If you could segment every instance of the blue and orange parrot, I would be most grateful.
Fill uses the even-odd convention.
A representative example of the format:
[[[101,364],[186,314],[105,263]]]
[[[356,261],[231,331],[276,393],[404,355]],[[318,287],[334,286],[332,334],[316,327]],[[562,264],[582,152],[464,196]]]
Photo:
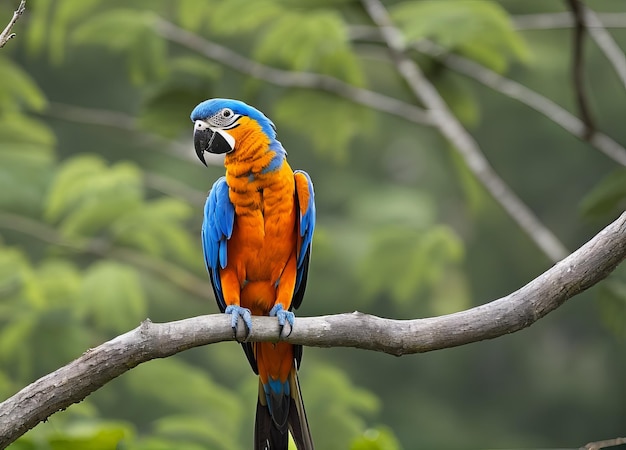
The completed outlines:
[[[277,317],[282,333],[284,325],[294,326],[294,309],[300,306],[305,290],[315,219],[314,191],[310,177],[304,171],[293,171],[286,160],[286,151],[277,139],[274,125],[263,113],[240,101],[225,99],[211,99],[198,104],[190,115],[194,125],[194,147],[199,158],[206,165],[203,153],[225,154],[226,175],[215,182],[205,203],[202,239],[205,260],[219,309],[232,317],[232,327],[235,332],[239,319],[243,320],[248,333],[252,326],[251,315],[266,315]],[[285,343],[255,343],[243,342],[242,346],[253,371],[259,375],[259,392],[256,415],[254,448],[261,450],[287,450],[290,431],[299,450],[314,449],[301,396],[297,374],[302,355],[302,346]]]

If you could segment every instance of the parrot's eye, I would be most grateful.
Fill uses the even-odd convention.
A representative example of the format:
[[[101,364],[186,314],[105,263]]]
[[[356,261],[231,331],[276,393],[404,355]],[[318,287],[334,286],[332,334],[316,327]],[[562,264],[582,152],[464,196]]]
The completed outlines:
[[[223,108],[217,112],[211,117],[207,120],[211,125],[220,128],[226,128],[233,127],[237,121],[241,116],[235,113],[232,109],[228,108]]]

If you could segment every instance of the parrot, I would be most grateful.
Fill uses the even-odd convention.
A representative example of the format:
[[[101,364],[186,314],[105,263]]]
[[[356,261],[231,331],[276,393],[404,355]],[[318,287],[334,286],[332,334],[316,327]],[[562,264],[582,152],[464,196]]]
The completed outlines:
[[[286,159],[286,151],[276,137],[276,128],[272,121],[257,109],[239,100],[213,98],[202,102],[193,109],[190,117],[194,125],[193,137],[195,152],[202,163],[206,165],[205,152],[224,155],[225,175],[215,181],[205,203],[201,237],[205,263],[219,309],[230,316],[234,334],[241,319],[248,335],[252,327],[252,315],[277,317],[281,335],[292,331],[295,316],[292,310],[300,306],[304,297],[316,217],[313,185],[310,176],[304,171],[292,170]],[[290,431],[298,450],[310,450],[314,448],[300,389],[297,373],[302,359],[302,346],[281,341],[275,342],[251,343],[244,340],[241,344],[252,370],[260,377],[254,433],[254,450],[288,450]]]

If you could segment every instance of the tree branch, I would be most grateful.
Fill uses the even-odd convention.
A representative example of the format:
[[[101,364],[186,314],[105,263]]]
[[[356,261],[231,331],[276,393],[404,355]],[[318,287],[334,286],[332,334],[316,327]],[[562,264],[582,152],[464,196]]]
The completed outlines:
[[[290,336],[284,340],[296,344],[323,347],[350,347],[383,352],[398,356],[453,347],[505,335],[525,328],[560,306],[567,300],[602,280],[626,258],[626,212],[575,252],[520,289],[507,296],[483,305],[453,314],[423,319],[405,320],[386,319],[357,312],[318,317],[298,318]],[[137,328],[84,353],[81,357],[54,372],[39,379],[0,404],[0,448],[4,448],[34,426],[56,412],[78,402],[116,377],[144,362],[158,358],[164,358],[193,347],[233,340],[229,316],[217,314],[158,324],[146,320]],[[276,341],[280,330],[275,318],[254,316],[249,341]],[[243,329],[239,328],[238,335],[243,336]]]
[[[237,71],[278,86],[322,90],[347,99],[370,108],[404,118],[415,123],[426,125],[433,125],[430,115],[420,108],[416,106],[376,92],[354,86],[330,76],[306,72],[293,72],[278,69],[258,63],[215,43],[187,31],[163,19],[158,19],[155,26],[156,32],[164,38],[190,49]]]
[[[550,259],[555,262],[563,258],[568,253],[565,247],[551,231],[545,227],[530,209],[508,186],[497,174],[489,164],[475,140],[463,127],[451,112],[437,91],[415,63],[405,54],[404,41],[400,32],[394,26],[385,8],[379,0],[362,0],[363,5],[373,21],[378,27],[395,61],[397,69],[413,92],[429,110],[438,129],[460,154],[469,168],[493,197]]]
[[[5,28],[0,34],[0,48],[4,47],[7,42],[14,37],[15,37],[15,33],[12,33],[12,29],[15,24],[20,17],[25,11],[25,0],[21,0],[21,1],[18,7],[14,12],[12,18]]]
[[[618,438],[603,440],[601,441],[591,442],[580,448],[580,450],[598,450],[607,448],[611,447],[615,447],[622,444],[626,444],[626,437],[618,437]]]
[[[608,31],[604,28],[601,21],[593,10],[581,3],[581,8],[584,12],[584,19],[590,35],[611,64],[625,89],[626,87],[626,57],[624,53]]]
[[[490,88],[522,103],[540,113],[560,126],[573,135],[584,140],[585,126],[581,120],[548,98],[529,88],[515,81],[505,77],[471,60],[455,54],[446,52],[439,46],[431,41],[423,40],[415,45],[416,50],[436,58],[449,68],[457,72],[472,78]],[[598,131],[587,141],[594,147],[619,164],[626,167],[626,149],[607,135]]]
[[[584,18],[584,6],[580,0],[565,0],[574,15],[575,23],[574,32],[572,37],[573,41],[572,52],[572,80],[580,116],[585,126],[584,134],[583,136],[584,140],[589,140],[596,129],[592,118],[587,99],[584,81],[584,40],[586,28],[586,24]]]
[[[494,90],[504,95],[528,106],[563,128],[571,134],[585,141],[585,124],[577,117],[550,99],[520,83],[504,76],[472,60],[457,54],[451,53],[439,45],[427,39],[423,39],[410,45],[417,51],[436,59],[449,69],[473,79]],[[626,166],[626,149],[610,137],[600,131],[596,131],[587,142],[620,165]],[[383,41],[379,30],[370,26],[354,26],[349,29],[352,40],[365,40]],[[558,13],[564,14],[571,19],[571,15],[567,13]]]

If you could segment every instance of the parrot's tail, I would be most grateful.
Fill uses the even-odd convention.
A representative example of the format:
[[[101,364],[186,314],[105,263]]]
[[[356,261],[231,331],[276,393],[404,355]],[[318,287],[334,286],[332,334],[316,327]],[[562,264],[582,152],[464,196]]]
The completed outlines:
[[[266,389],[259,381],[259,395],[256,412],[254,450],[288,450],[289,442],[289,430],[298,450],[314,450],[313,444],[305,411],[295,365],[291,370],[285,388],[281,394],[275,395],[271,386]]]

